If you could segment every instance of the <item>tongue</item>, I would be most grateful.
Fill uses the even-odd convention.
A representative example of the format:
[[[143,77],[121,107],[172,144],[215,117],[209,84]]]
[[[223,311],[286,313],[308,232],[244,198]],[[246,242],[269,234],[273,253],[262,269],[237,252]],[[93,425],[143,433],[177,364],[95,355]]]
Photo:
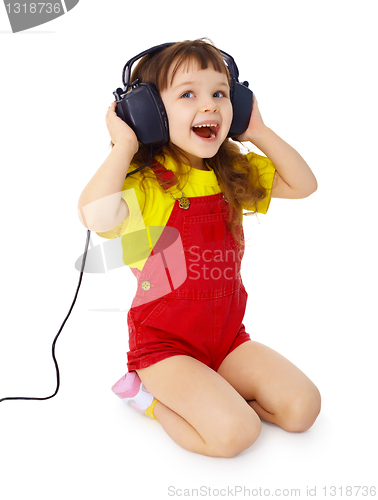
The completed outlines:
[[[208,127],[203,127],[199,128],[195,128],[193,129],[194,133],[199,136],[205,138],[210,138],[211,134],[211,129]]]

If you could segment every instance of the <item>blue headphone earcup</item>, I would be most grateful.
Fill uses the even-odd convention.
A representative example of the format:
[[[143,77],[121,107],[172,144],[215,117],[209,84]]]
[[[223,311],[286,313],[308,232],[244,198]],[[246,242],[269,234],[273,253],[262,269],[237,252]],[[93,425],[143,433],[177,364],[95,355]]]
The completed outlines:
[[[235,78],[231,78],[230,97],[233,108],[233,118],[228,136],[230,137],[234,137],[243,133],[248,127],[252,111],[253,99],[253,92],[246,86],[248,82],[241,83],[237,82]]]
[[[135,133],[138,139],[143,145],[156,146],[161,146],[165,144],[169,141],[169,130],[168,121],[164,105],[157,90],[154,85],[137,83],[124,96],[121,100],[117,101],[116,114],[130,126]]]

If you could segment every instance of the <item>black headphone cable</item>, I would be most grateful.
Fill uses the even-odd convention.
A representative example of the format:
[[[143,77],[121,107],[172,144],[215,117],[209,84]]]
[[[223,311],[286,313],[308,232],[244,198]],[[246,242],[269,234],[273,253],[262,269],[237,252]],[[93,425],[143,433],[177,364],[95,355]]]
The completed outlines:
[[[77,298],[82,279],[86,259],[91,232],[88,228],[87,233],[87,237],[85,249],[83,256],[82,264],[81,268],[79,281],[75,296],[68,313],[52,343],[52,355],[56,370],[57,385],[55,392],[51,395],[47,397],[42,398],[34,397],[8,397],[0,399],[0,403],[7,400],[46,400],[53,398],[57,393],[59,389],[60,385],[60,377],[58,364],[55,355],[55,346],[58,338],[67,320],[70,315]]]
[[[131,175],[132,175],[137,172],[148,166],[153,161],[154,155],[154,149],[152,145],[151,148],[151,155],[149,161],[145,164],[139,167],[126,175],[126,178]]]

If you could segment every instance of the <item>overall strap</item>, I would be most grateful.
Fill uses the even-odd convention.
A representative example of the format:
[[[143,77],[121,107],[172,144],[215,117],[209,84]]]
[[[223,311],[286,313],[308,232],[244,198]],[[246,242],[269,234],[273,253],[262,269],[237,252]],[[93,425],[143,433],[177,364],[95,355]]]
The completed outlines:
[[[149,166],[153,172],[156,176],[159,183],[165,191],[173,186],[177,185],[179,181],[178,180],[174,172],[164,167],[161,163],[154,159]]]

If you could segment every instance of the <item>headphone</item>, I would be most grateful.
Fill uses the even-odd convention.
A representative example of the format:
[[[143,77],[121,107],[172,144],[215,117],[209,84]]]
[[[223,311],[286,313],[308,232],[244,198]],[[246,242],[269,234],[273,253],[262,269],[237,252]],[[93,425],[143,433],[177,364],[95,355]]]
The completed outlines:
[[[175,43],[165,43],[146,50],[131,58],[124,66],[122,77],[124,89],[118,88],[113,93],[117,102],[116,114],[131,127],[140,142],[144,145],[155,147],[165,145],[169,140],[169,125],[165,108],[158,91],[154,85],[135,81],[130,84],[131,68],[135,61],[148,54],[153,54],[173,45]],[[253,93],[248,87],[248,82],[240,83],[238,79],[239,72],[233,57],[223,51],[220,51],[230,73],[230,98],[233,109],[233,118],[228,136],[233,137],[241,134],[247,129],[252,111]]]

